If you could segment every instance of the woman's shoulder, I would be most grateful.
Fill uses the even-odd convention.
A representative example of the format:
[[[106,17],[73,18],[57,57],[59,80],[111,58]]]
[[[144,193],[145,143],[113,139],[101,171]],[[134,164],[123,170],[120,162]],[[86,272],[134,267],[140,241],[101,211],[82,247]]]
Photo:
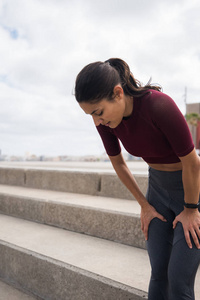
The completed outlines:
[[[145,105],[151,106],[153,108],[164,108],[165,106],[172,105],[172,106],[176,105],[174,100],[168,95],[160,91],[155,90],[151,89],[149,91],[148,89],[148,94],[143,96],[142,98],[145,103]]]
[[[145,93],[143,97],[148,99],[148,98],[152,100],[153,101],[155,99],[160,99],[158,100],[167,99],[171,99],[171,97],[165,93],[164,92],[152,89],[150,89],[146,92],[148,93]]]
[[[147,93],[139,99],[138,98],[137,104],[138,110],[143,114],[153,117],[159,116],[164,116],[168,114],[178,110],[178,108],[174,100],[168,95],[160,91],[149,89]]]

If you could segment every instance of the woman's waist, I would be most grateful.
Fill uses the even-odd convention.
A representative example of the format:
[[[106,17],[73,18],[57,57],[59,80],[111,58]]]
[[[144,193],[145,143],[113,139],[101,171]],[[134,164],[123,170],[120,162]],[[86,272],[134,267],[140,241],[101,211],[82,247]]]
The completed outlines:
[[[148,163],[149,167],[153,168],[154,169],[159,171],[170,172],[178,171],[182,170],[182,163],[180,162],[176,162],[178,163],[164,164]]]
[[[182,169],[171,169],[167,171],[168,170],[159,170],[154,168],[150,166],[149,169],[149,184],[156,185],[157,185],[165,189],[172,190],[176,190],[183,189],[182,174]]]

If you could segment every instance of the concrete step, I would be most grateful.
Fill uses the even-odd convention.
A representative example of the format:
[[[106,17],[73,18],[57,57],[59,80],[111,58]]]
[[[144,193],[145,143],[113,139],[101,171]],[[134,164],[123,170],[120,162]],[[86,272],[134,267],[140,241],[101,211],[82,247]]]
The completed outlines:
[[[1,281],[0,282],[0,300],[38,300],[42,298],[35,297],[27,294],[19,290],[14,287],[7,284]]]
[[[130,200],[78,194],[53,191],[42,190],[11,186],[0,185],[0,212],[9,215],[46,224],[58,227],[77,232],[83,233],[94,236],[145,249],[145,242],[143,234],[140,227],[140,206],[136,201]]]
[[[0,184],[10,185],[33,188],[38,189],[42,189],[74,193],[86,194],[125,199],[134,199],[133,195],[129,192],[127,188],[121,183],[116,174],[112,174],[91,172],[81,171],[83,172],[70,171],[62,170],[36,169],[4,167],[0,167]],[[147,189],[147,175],[135,175],[135,178],[142,192],[145,194]]]
[[[30,293],[43,299],[54,300],[123,300],[127,299],[134,300],[138,300],[147,299],[147,291],[150,272],[150,267],[146,251],[141,249],[69,231],[4,215],[0,215],[0,276],[4,281],[11,282],[18,288],[22,288]]]
[[[60,170],[60,169],[68,171],[79,171],[102,173],[115,173],[115,172],[112,165],[110,161],[82,161],[78,160],[80,161],[0,161],[0,167],[7,168],[7,167],[14,168],[39,169],[43,169]],[[148,166],[145,162],[140,160],[138,161],[129,161],[131,160],[127,161],[126,162],[130,170],[135,174],[147,174],[148,172]]]

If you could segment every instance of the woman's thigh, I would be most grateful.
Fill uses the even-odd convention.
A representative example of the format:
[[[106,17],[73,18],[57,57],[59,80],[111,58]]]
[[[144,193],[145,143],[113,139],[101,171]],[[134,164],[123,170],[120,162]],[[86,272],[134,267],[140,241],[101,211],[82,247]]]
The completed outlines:
[[[164,222],[157,218],[156,218],[151,221],[148,234],[147,248],[150,260],[152,271],[152,278],[155,280],[160,280],[167,279],[168,275],[168,266],[171,254],[173,241],[173,230],[172,226],[168,223]]]
[[[161,278],[167,275],[167,270],[172,248],[173,240],[173,236],[174,232],[172,223],[176,215],[169,209],[169,205],[171,200],[169,199],[167,191],[163,190],[158,186],[155,186],[150,184],[148,190],[147,195],[147,199],[150,204],[162,215],[166,218],[167,222],[164,222],[157,218],[154,218],[151,222],[149,226],[148,235],[147,248],[150,259],[152,270],[152,276],[155,278]]]
[[[168,274],[170,290],[171,298],[172,300],[181,299],[194,299],[194,286],[195,278],[198,267],[200,263],[200,250],[195,247],[194,241],[192,249],[189,248],[186,242],[183,231],[182,224],[178,223],[174,231],[174,239],[170,259],[168,270]]]

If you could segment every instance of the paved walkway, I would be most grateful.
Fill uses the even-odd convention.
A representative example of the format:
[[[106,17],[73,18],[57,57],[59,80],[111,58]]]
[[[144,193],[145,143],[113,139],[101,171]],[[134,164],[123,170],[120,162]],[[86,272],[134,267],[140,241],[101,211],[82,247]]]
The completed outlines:
[[[5,162],[1,161],[0,163],[0,167],[24,168],[45,169],[51,169],[55,170],[60,169],[73,171],[95,172],[108,173],[112,173],[116,172],[113,169],[112,165],[109,161],[105,162],[84,162],[80,161],[80,162],[75,161],[63,162],[30,162],[26,161],[22,162]],[[148,166],[145,162],[141,161],[128,161],[127,164],[132,172],[132,173],[137,174],[147,174],[148,170]]]

